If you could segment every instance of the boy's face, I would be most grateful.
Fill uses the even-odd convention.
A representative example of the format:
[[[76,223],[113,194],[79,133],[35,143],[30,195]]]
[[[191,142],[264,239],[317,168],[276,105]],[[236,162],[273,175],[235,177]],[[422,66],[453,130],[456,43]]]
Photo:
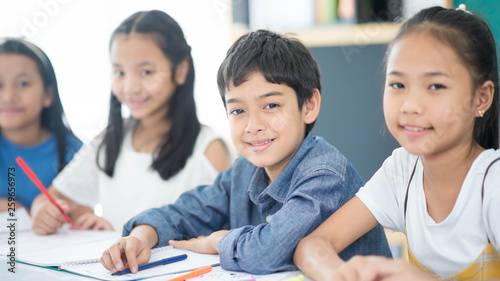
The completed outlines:
[[[255,166],[264,168],[272,182],[280,174],[298,150],[305,136],[305,126],[316,119],[317,113],[312,120],[309,108],[309,103],[305,102],[300,111],[296,93],[291,87],[283,84],[274,84],[266,81],[263,75],[259,71],[249,75],[245,82],[236,87],[230,85],[228,90],[225,94],[226,105],[232,140],[240,154]]]

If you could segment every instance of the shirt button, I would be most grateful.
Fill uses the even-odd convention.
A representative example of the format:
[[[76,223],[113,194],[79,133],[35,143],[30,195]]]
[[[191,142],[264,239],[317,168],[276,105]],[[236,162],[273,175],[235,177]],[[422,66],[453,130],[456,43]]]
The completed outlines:
[[[271,215],[268,215],[266,218],[266,222],[269,223],[271,222]]]

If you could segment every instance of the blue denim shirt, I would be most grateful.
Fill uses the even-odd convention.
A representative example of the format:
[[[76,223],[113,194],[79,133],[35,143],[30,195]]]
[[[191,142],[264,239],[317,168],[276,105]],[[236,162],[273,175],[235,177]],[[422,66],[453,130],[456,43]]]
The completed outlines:
[[[135,225],[150,224],[157,232],[159,237],[158,246],[166,245],[169,239],[181,240],[209,234],[222,229],[230,229],[229,233],[218,243],[221,267],[227,270],[244,271],[256,274],[266,274],[279,271],[296,270],[292,260],[295,248],[299,241],[317,227],[337,209],[355,195],[359,188],[363,183],[355,169],[339,151],[320,137],[315,137],[309,134],[305,139],[297,152],[276,180],[268,186],[268,178],[263,168],[256,167],[243,158],[237,159],[231,169],[221,172],[212,186],[201,186],[185,193],[173,204],[146,211],[133,218],[124,226],[123,235],[128,235]],[[379,225],[339,254],[344,260],[356,254],[391,255],[383,230]],[[266,221],[269,215],[270,222]]]

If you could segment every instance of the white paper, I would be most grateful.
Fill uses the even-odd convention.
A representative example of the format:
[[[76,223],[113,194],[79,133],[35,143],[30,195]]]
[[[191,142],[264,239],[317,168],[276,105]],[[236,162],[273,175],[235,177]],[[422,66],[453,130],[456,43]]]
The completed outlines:
[[[138,272],[135,274],[130,273],[117,276],[112,275],[112,273],[104,268],[99,262],[89,264],[75,265],[63,265],[62,269],[82,275],[96,278],[104,280],[132,280],[176,273],[180,273],[184,274],[189,271],[194,269],[211,265],[219,265],[219,255],[210,255],[197,253],[187,250],[168,247],[164,247],[152,252],[150,261],[155,261],[174,256],[185,254],[187,254],[187,259],[169,264],[152,267]]]
[[[32,220],[30,216],[25,208],[16,208],[15,212],[12,212],[15,216],[13,217],[10,216],[11,212],[4,212],[0,212],[0,220],[5,227],[0,227],[0,241],[7,237],[3,234],[8,234],[12,230],[8,227],[11,222],[15,222],[15,232],[21,232],[30,231],[31,229]],[[10,219],[16,219],[14,221]]]

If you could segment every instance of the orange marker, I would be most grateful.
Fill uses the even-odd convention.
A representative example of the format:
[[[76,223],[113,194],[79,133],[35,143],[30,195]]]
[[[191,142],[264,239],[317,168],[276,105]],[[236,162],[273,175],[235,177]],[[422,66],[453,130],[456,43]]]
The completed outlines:
[[[177,277],[172,279],[166,280],[169,281],[182,281],[187,279],[196,277],[212,271],[212,266],[206,266],[206,267],[195,269],[188,273]]]
[[[57,203],[47,190],[40,180],[23,159],[20,156],[16,158],[16,161],[19,165],[24,171],[31,180],[44,195],[47,196],[50,201],[51,202],[59,209],[64,216],[67,222],[71,224],[71,221],[69,217],[66,213]]]

